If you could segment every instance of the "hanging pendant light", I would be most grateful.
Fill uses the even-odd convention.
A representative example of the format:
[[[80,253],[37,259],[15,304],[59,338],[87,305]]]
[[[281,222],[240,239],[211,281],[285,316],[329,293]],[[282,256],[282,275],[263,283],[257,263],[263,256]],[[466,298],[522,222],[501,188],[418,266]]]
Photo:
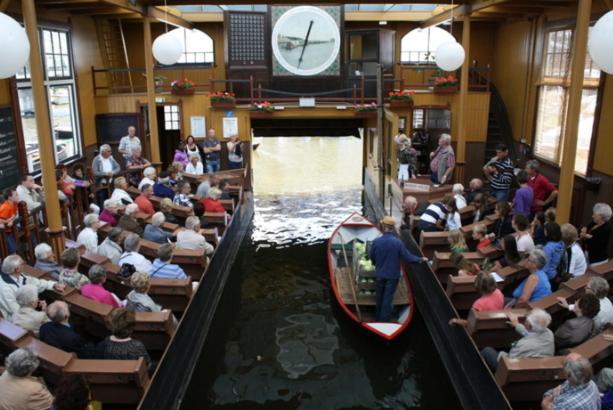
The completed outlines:
[[[613,74],[613,11],[609,11],[597,21],[592,30],[589,37],[588,46],[589,53],[592,59],[601,70],[609,74]]]
[[[30,49],[29,41],[26,33],[24,29],[19,23],[9,16],[0,12],[0,50],[2,50],[2,59],[0,59],[0,79],[8,78],[13,76],[26,65],[29,57]]]
[[[162,64],[167,65],[172,65],[178,62],[183,52],[182,45],[178,39],[169,33],[164,33],[156,38],[152,46],[152,53],[156,60]]]
[[[465,58],[465,51],[462,45],[456,41],[452,34],[454,18],[453,14],[454,4],[452,0],[451,7],[451,14],[450,35],[452,36],[453,40],[445,42],[438,47],[436,51],[435,58],[436,65],[441,69],[445,71],[455,71],[463,65]]]

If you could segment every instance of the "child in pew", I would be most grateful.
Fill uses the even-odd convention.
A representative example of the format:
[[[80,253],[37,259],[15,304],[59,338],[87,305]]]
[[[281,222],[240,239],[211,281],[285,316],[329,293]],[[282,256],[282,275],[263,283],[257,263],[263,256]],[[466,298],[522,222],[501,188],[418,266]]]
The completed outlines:
[[[61,283],[79,290],[84,285],[90,283],[90,280],[84,275],[78,272],[78,266],[80,262],[80,256],[76,248],[67,248],[61,255],[60,260],[62,265],[62,269],[59,276],[59,283]]]
[[[473,227],[472,235],[472,239],[477,243],[476,250],[478,251],[487,247],[491,245],[492,243],[491,239],[487,236],[487,229],[486,225],[482,224],[478,224]]]
[[[461,223],[461,219],[456,202],[453,198],[448,204],[448,212],[446,220],[446,227],[445,229],[449,231],[461,229],[462,225]]]
[[[481,272],[481,267],[476,263],[468,261],[464,257],[461,253],[453,253],[450,258],[450,261],[454,266],[458,268],[458,272],[457,276],[474,276]]]
[[[481,295],[473,304],[471,308],[476,311],[483,312],[498,310],[502,310],[504,307],[504,294],[497,288],[495,279],[489,274],[485,272],[480,272],[475,279],[475,290]],[[468,321],[464,319],[452,318],[449,322],[450,325],[457,325],[465,327],[468,325]]]
[[[452,254],[459,253],[468,252],[469,250],[464,238],[464,234],[459,230],[453,230],[449,232],[448,241],[450,245],[450,250]]]

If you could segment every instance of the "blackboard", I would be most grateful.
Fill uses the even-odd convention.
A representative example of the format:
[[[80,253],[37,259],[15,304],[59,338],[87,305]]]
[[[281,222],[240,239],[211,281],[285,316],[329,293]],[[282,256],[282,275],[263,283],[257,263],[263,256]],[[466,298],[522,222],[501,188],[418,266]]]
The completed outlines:
[[[114,113],[112,114],[100,114],[96,115],[96,131],[98,144],[102,144],[106,143],[113,144],[117,144],[123,136],[127,135],[129,126],[134,126],[136,129],[136,135],[143,141],[140,127],[141,121],[139,113]]]
[[[18,162],[18,153],[15,127],[11,106],[0,107],[0,189],[3,190],[8,187],[14,186],[19,183],[20,174]]]

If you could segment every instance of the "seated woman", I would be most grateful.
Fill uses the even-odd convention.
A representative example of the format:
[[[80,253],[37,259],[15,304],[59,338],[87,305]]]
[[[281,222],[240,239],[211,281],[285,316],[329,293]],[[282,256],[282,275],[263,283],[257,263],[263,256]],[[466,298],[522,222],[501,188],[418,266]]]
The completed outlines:
[[[450,249],[451,253],[463,253],[469,251],[468,247],[465,241],[463,232],[459,230],[453,230],[449,232],[448,241],[450,245]]]
[[[103,204],[103,209],[99,216],[99,220],[108,224],[113,227],[117,226],[118,222],[117,216],[119,208],[120,203],[118,201],[110,199],[106,199]]]
[[[38,300],[38,292],[36,287],[32,285],[24,285],[17,290],[16,295],[16,301],[20,307],[11,317],[11,322],[20,327],[33,333],[38,337],[40,327],[45,323],[49,321],[49,319],[45,311],[46,307],[46,302]]]
[[[84,376],[79,374],[65,374],[60,379],[54,392],[55,396],[51,410],[89,410],[94,407],[90,407],[91,397],[91,392],[88,384]]]
[[[32,375],[39,365],[39,358],[28,348],[19,348],[6,357],[5,364],[6,369],[0,377],[0,409],[48,410],[52,406],[53,397],[42,380]]]
[[[472,236],[473,240],[477,242],[476,250],[478,251],[487,247],[491,245],[492,241],[488,238],[487,231],[487,226],[484,224],[478,224],[473,227]]]
[[[40,243],[35,247],[34,252],[36,259],[35,268],[47,273],[55,280],[59,279],[59,274],[61,270],[61,266],[56,262],[55,256],[51,247],[46,243]]]
[[[456,204],[456,200],[450,200],[448,207],[448,213],[446,221],[446,230],[450,231],[454,230],[458,230],[462,227],[460,215]]]
[[[121,306],[119,299],[113,294],[104,288],[103,286],[106,281],[107,274],[105,268],[101,265],[96,264],[89,269],[88,274],[91,283],[83,285],[80,290],[81,294],[85,297],[117,308]]]
[[[564,243],[562,241],[560,225],[554,222],[545,223],[545,234],[547,241],[543,248],[547,261],[546,265],[543,269],[550,281],[554,280],[558,275],[558,269],[563,257],[565,249]]]
[[[598,299],[594,294],[585,293],[578,301],[575,305],[574,310],[576,317],[568,320],[558,327],[555,333],[555,346],[558,351],[576,346],[582,343],[596,333],[596,326],[594,320],[600,309],[600,303]]]
[[[154,242],[162,244],[167,243],[170,238],[172,237],[172,233],[165,230],[161,227],[165,220],[165,215],[161,212],[157,212],[152,215],[151,219],[151,223],[146,225],[143,238]]]
[[[186,173],[196,175],[202,175],[204,174],[204,170],[200,155],[198,154],[192,154],[190,157],[190,162],[186,165],[185,170]]]
[[[495,310],[502,310],[504,307],[504,294],[497,288],[495,279],[489,273],[480,272],[475,279],[475,288],[480,295],[480,296],[472,305],[471,309],[481,312],[485,312]],[[450,325],[458,325],[466,327],[469,321],[463,319],[453,318],[449,322]]]
[[[179,190],[175,196],[173,202],[176,205],[193,208],[193,204],[191,200],[192,195],[191,194],[191,186],[189,182],[183,182],[180,186]]]
[[[452,192],[456,205],[457,209],[460,210],[467,206],[467,204],[466,200],[463,195],[465,190],[464,191],[464,186],[461,184],[457,183],[452,186]]]
[[[531,226],[531,232],[533,240],[535,245],[545,245],[546,241],[544,230],[544,226],[546,222],[545,217],[545,212],[538,212],[532,221]]]
[[[153,187],[156,182],[157,178],[157,172],[155,168],[156,167],[149,166],[143,170],[143,177],[139,182],[137,186],[138,190],[142,191],[143,186],[147,184]]]
[[[179,219],[172,213],[172,208],[173,202],[172,200],[168,198],[164,198],[160,203],[160,210],[164,215],[167,222],[176,224],[179,223]]]
[[[126,207],[124,213],[120,218],[117,226],[123,229],[137,234],[140,236],[142,236],[144,232],[143,228],[137,220],[135,216],[139,209],[137,204],[131,204]]]
[[[512,235],[506,235],[501,242],[504,255],[500,260],[496,261],[492,269],[493,272],[496,272],[502,268],[509,266],[515,266],[521,261],[521,257],[517,249],[517,243],[515,237]]]
[[[221,196],[222,192],[219,188],[211,188],[208,192],[207,197],[201,201],[203,207],[205,212],[221,213],[225,213],[225,209],[219,200]]]
[[[603,277],[597,276],[590,277],[590,279],[585,289],[585,293],[595,295],[599,301],[599,311],[594,318],[595,332],[600,332],[608,325],[613,324],[613,304],[608,296],[609,292],[609,283]],[[573,304],[569,305],[565,299],[558,296],[557,301],[561,306],[571,311],[575,310],[575,305]]]
[[[140,177],[140,172],[129,172],[130,169],[141,169],[150,165],[151,163],[146,159],[142,155],[142,149],[139,147],[132,150],[132,155],[126,158],[126,167],[128,171],[127,176],[128,174],[129,183],[134,186],[138,186]]]
[[[136,322],[134,312],[124,308],[120,308],[112,311],[109,316],[109,324],[111,335],[98,344],[96,350],[96,356],[101,359],[114,360],[136,360],[142,357],[150,368],[152,363],[149,355],[143,343],[137,340],[132,339],[131,336],[134,330]]]
[[[499,218],[496,224],[493,232],[496,239],[502,238],[505,235],[513,233],[512,222],[511,208],[508,202],[504,201],[499,201],[496,205],[496,213],[498,214]]]
[[[523,215],[514,215],[512,221],[512,226],[515,231],[515,237],[517,244],[517,250],[523,254],[526,254],[530,252],[535,249],[535,245],[532,236],[530,232],[530,225],[529,221],[527,217]]]
[[[158,312],[162,311],[162,307],[154,302],[152,298],[148,294],[150,287],[150,278],[148,273],[142,272],[134,272],[130,278],[130,285],[133,290],[127,295],[126,300],[127,301],[126,306],[127,309],[135,312]]]
[[[566,223],[561,226],[562,241],[564,242],[566,255],[567,255],[566,262],[566,272],[573,277],[577,277],[583,275],[587,270],[587,262],[583,251],[578,241],[578,231],[572,224]]]
[[[605,203],[596,203],[593,208],[592,221],[586,226],[581,229],[580,233],[580,237],[586,244],[590,267],[592,267],[605,263],[609,260],[608,253],[608,246],[611,228],[609,222],[613,214],[611,207]]]
[[[458,268],[458,276],[475,276],[481,271],[481,267],[477,263],[471,262],[464,258],[463,254],[459,253],[455,253],[451,255],[450,260],[451,264],[457,268]]]
[[[483,220],[487,214],[491,213],[491,209],[488,213],[487,202],[487,197],[484,193],[479,193],[475,195],[471,204],[475,209],[475,215],[474,213],[473,223],[479,222]]]
[[[16,243],[14,231],[16,225],[19,219],[17,212],[18,210],[17,204],[20,202],[18,192],[13,188],[7,188],[3,193],[4,201],[0,206],[0,227],[4,228],[5,239],[8,253],[12,254],[16,252]]]
[[[537,301],[546,296],[551,295],[551,286],[548,278],[543,269],[547,263],[545,254],[541,249],[536,249],[529,253],[526,266],[530,272],[530,275],[522,281],[518,287],[513,291],[512,295],[514,299],[511,303],[507,304],[507,308],[513,305],[519,307],[528,303]]]
[[[114,200],[120,204],[124,205],[128,205],[133,203],[133,199],[127,192],[128,187],[128,183],[125,177],[120,176],[115,179],[113,183],[114,185],[114,189],[110,199]]]
[[[86,276],[78,272],[78,268],[80,261],[80,256],[78,252],[75,248],[69,248],[64,250],[61,256],[62,269],[59,276],[59,283],[61,283],[74,288],[79,289],[84,285],[90,282]]]

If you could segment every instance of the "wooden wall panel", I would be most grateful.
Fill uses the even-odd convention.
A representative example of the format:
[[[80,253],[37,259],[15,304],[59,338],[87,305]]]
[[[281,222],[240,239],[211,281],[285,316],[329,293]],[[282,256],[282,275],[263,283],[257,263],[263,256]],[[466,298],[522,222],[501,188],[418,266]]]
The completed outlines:
[[[602,108],[598,130],[593,167],[594,170],[608,175],[613,176],[613,90],[613,76],[607,75],[602,102]]]
[[[11,102],[10,83],[8,79],[3,79],[5,80],[0,80],[0,105],[4,105],[11,104]]]

